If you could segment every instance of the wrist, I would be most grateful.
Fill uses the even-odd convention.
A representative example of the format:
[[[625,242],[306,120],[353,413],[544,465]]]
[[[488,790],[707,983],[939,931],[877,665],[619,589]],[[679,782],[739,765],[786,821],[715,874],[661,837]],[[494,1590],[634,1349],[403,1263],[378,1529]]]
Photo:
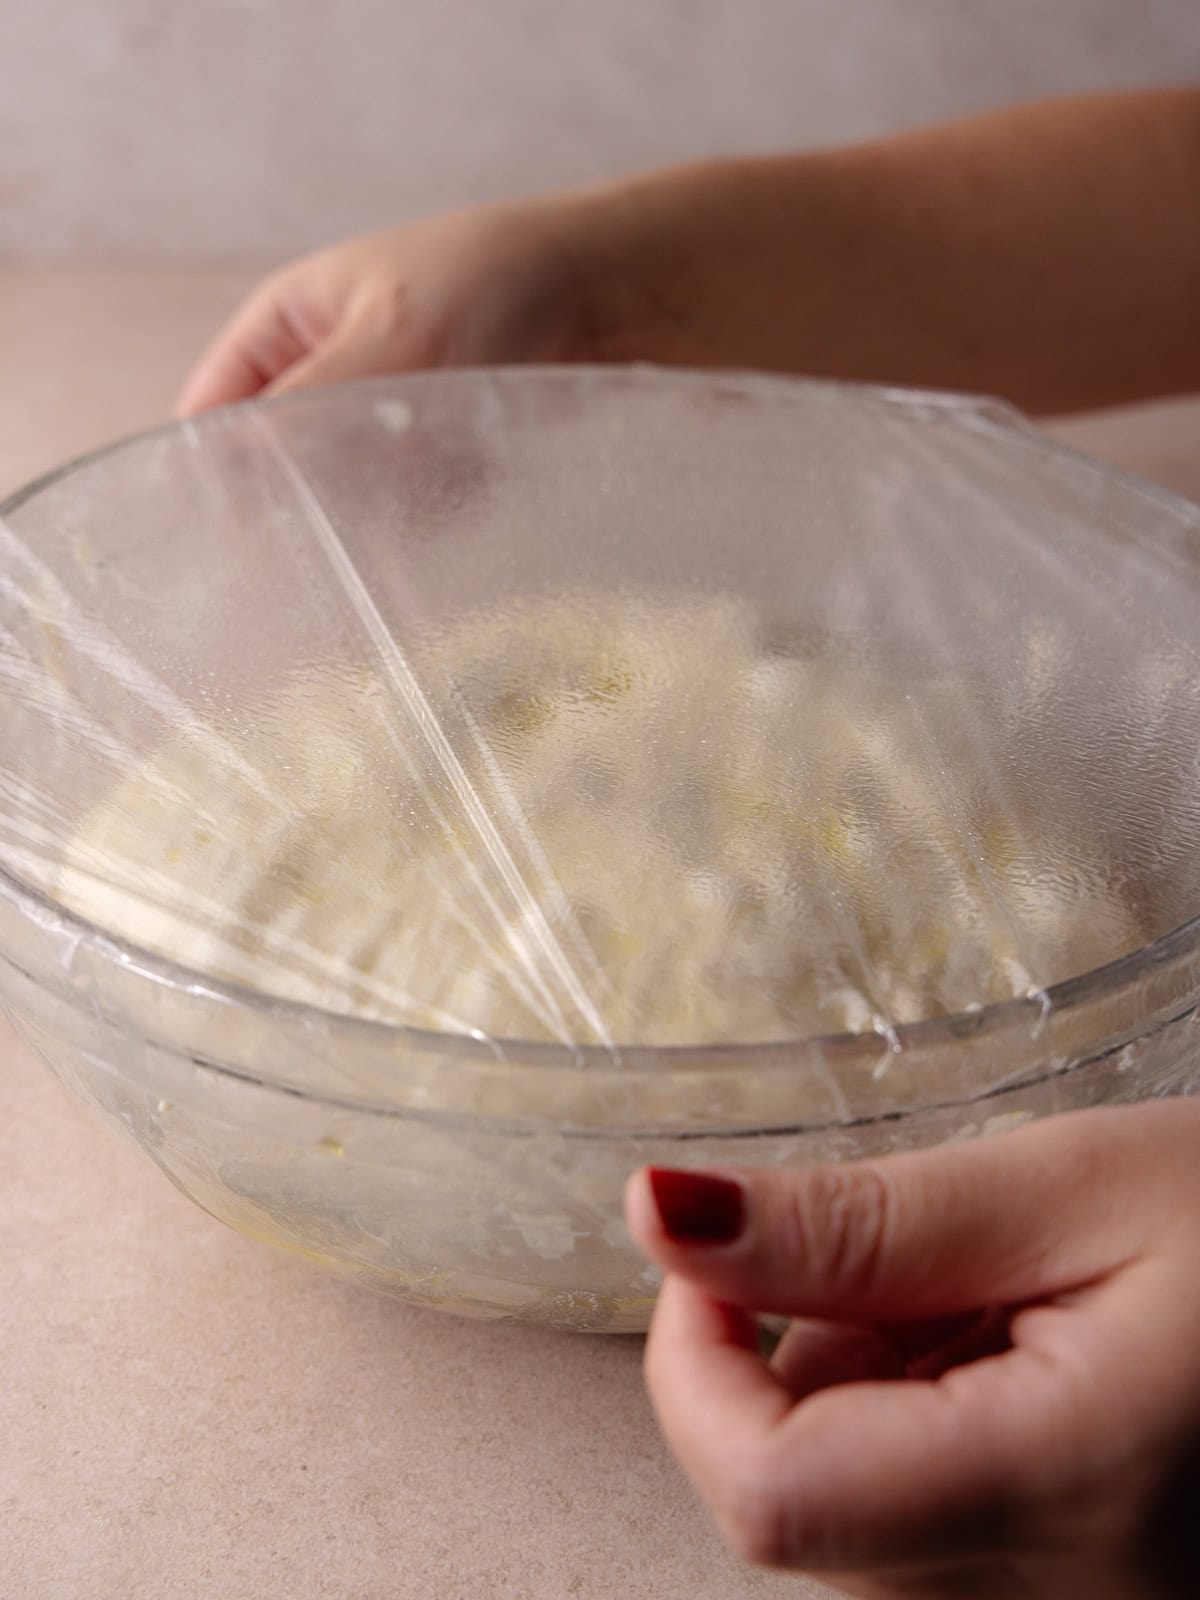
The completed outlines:
[[[644,360],[677,365],[703,364],[707,359],[698,315],[705,298],[701,281],[706,272],[705,241],[689,193],[691,172],[666,172],[600,184],[575,192],[560,203],[559,236],[570,261],[578,301],[579,346],[568,358],[609,362]]]
[[[649,360],[678,365],[755,368],[844,376],[852,361],[858,299],[851,288],[872,256],[870,219],[877,210],[874,175],[843,152],[726,160],[655,172],[577,192],[567,202],[568,233],[578,272],[585,349],[577,359]]]

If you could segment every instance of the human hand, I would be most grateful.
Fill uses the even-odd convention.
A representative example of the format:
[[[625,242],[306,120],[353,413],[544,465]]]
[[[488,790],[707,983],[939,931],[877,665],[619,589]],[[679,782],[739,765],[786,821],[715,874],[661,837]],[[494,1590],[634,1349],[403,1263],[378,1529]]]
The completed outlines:
[[[994,1600],[1014,1596],[1077,1600],[1200,1595],[1200,1101],[1180,1100],[1067,1115],[977,1142],[842,1166],[704,1175],[640,1171],[630,1180],[626,1211],[635,1240],[667,1273],[645,1354],[649,1391],[667,1440],[736,1552],[755,1562],[811,1570],[868,1600]],[[769,1360],[761,1358],[754,1310],[796,1317]]]
[[[1184,88],[1068,100],[1021,107],[861,146],[673,168],[543,200],[467,210],[334,246],[273,273],[237,314],[187,382],[177,408],[185,414],[255,394],[431,365],[531,361],[647,360],[994,393],[1041,413],[1193,391],[1200,375],[1200,333],[1195,286],[1200,249],[1200,212],[1193,203],[1200,163],[1200,90]]]
[[[187,415],[267,391],[272,394],[360,377],[434,366],[603,358],[606,334],[595,268],[603,236],[602,203],[588,196],[465,211],[355,239],[298,260],[268,277],[240,308],[190,375],[177,402],[176,414]]]

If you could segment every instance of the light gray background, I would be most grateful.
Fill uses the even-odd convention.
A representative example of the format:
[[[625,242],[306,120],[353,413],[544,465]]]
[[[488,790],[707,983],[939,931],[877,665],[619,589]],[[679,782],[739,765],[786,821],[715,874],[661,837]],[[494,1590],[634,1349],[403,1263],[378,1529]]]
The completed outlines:
[[[1200,0],[193,0],[0,0],[0,261],[232,262],[274,259],[346,233],[454,205],[679,158],[857,138],[994,104],[1064,92],[1182,80],[1200,75]]]

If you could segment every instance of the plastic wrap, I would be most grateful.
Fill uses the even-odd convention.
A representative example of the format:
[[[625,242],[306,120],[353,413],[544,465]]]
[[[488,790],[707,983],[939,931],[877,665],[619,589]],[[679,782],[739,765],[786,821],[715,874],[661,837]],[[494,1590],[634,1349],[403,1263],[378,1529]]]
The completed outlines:
[[[126,443],[32,487],[0,512],[0,1004],[66,1083],[136,1141],[183,1192],[231,1225],[412,1301],[482,1315],[594,1330],[643,1328],[657,1284],[623,1231],[620,1194],[634,1166],[825,1161],[974,1136],[1054,1111],[1197,1088],[1200,963],[1198,514],[1195,509],[1053,447],[1009,414],[956,401],[732,376],[567,370],[444,374],[370,383],[236,409]]]
[[[894,1069],[910,1025],[1023,998],[1043,1017],[1058,985],[1146,946],[1200,910],[1195,770],[1200,728],[1194,525],[1186,511],[1052,448],[1004,414],[928,397],[706,377],[461,374],[376,385],[218,416],[102,455],[8,512],[0,529],[0,859],[13,875],[90,925],[211,981],[352,1016],[493,1042],[546,1041],[572,1050],[771,1042],[849,1033],[878,1037],[880,1070]]]

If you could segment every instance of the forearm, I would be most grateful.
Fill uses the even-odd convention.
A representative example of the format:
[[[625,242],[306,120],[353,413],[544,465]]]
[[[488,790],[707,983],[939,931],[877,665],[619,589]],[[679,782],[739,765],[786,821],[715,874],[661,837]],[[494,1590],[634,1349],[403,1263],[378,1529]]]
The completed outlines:
[[[846,150],[708,165],[653,175],[594,193],[595,336],[604,353],[692,364],[727,365],[997,393],[1032,411],[1069,410],[1200,388],[1200,91],[1177,91],[1044,103]]]

